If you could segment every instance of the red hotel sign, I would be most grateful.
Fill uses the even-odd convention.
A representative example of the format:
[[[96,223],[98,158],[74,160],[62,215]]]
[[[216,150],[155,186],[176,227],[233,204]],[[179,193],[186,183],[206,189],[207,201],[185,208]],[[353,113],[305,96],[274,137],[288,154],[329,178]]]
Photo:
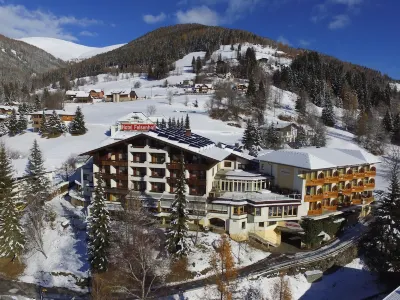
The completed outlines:
[[[124,131],[148,131],[156,128],[156,125],[154,124],[121,124],[121,130]]]

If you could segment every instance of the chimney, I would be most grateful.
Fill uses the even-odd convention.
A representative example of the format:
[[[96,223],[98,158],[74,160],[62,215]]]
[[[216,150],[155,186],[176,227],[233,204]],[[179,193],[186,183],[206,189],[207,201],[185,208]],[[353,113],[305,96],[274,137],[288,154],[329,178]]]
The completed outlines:
[[[190,137],[191,135],[191,129],[186,129],[185,134],[185,136]]]

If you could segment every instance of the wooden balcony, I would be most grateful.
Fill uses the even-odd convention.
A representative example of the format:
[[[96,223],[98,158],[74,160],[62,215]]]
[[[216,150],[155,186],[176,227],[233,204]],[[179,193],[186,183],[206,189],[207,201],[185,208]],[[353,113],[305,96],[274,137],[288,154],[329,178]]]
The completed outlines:
[[[190,177],[188,180],[188,184],[191,185],[206,185],[206,179],[201,179],[194,177]]]
[[[342,194],[347,195],[351,195],[353,191],[352,188],[345,188],[343,189],[342,190]]]
[[[112,188],[110,187],[106,187],[105,190],[106,193],[117,194],[126,194],[130,191],[128,191],[128,187],[127,186],[125,187],[116,187]]]
[[[167,165],[166,163],[167,169],[172,170],[179,170],[180,168],[180,164],[178,163],[167,163]]]
[[[103,160],[99,162],[101,163],[99,164],[106,166],[106,165],[115,166],[128,166],[128,161],[124,160]]]
[[[365,177],[377,176],[376,175],[376,170],[374,171],[365,171]]]
[[[353,186],[352,189],[353,192],[363,192],[364,190],[364,186],[363,185],[361,186]]]
[[[309,202],[322,201],[324,197],[324,195],[322,194],[318,194],[316,195],[305,195],[304,200],[305,202]]]
[[[186,169],[192,171],[206,171],[207,169],[207,165],[203,164],[197,164],[187,163],[185,166]]]
[[[323,194],[324,198],[337,198],[338,196],[338,191],[327,191],[329,192],[324,192]]]
[[[127,172],[126,174],[120,173],[121,174],[117,174],[101,173],[101,174],[104,180],[105,179],[112,179],[116,180],[114,179],[121,180],[128,180],[128,176]]]
[[[358,199],[352,199],[352,204],[354,205],[358,205],[362,204],[362,199],[360,198],[356,198]]]
[[[364,185],[364,189],[367,190],[374,189],[375,187],[375,183],[365,183]]]
[[[307,215],[310,216],[321,215],[322,213],[322,209],[318,210],[308,210],[308,211]]]
[[[312,179],[306,180],[306,186],[314,186],[323,185],[325,181],[325,179],[323,178],[319,179]]]
[[[369,204],[374,201],[374,197],[369,197],[367,198],[363,198],[363,203],[364,205]]]
[[[352,180],[354,178],[354,174],[345,174],[343,175],[342,175],[345,181],[346,180]]]
[[[324,182],[327,183],[338,183],[339,181],[339,176],[335,176],[333,177],[326,177]]]
[[[323,208],[322,206],[323,210],[333,211],[337,211],[337,206],[323,206]]]
[[[170,185],[176,184],[177,180],[177,178],[175,177],[167,177],[167,183]]]
[[[358,179],[364,179],[362,178],[366,177],[365,172],[361,172],[363,173],[355,173],[353,174],[353,178]]]

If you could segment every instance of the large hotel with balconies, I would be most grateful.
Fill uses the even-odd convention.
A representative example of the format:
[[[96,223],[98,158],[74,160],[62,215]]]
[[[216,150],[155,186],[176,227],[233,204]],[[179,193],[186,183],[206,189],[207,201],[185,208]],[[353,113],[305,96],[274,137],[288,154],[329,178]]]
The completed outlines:
[[[376,172],[375,165],[378,161],[375,157],[361,150],[353,150],[318,148],[273,151],[257,158],[248,155],[236,146],[218,145],[206,138],[183,129],[162,129],[156,128],[90,151],[83,154],[93,156],[93,174],[100,173],[104,180],[107,200],[113,203],[125,203],[130,200],[132,190],[163,224],[168,222],[172,203],[175,197],[176,181],[180,167],[179,162],[183,154],[186,172],[186,192],[188,201],[189,217],[193,223],[227,232],[235,239],[240,240],[252,237],[264,243],[280,245],[282,232],[297,233],[302,230],[298,223],[303,217],[322,218],[332,215],[341,214],[341,210],[357,205],[362,207],[373,201],[372,191],[375,185],[374,177]]]

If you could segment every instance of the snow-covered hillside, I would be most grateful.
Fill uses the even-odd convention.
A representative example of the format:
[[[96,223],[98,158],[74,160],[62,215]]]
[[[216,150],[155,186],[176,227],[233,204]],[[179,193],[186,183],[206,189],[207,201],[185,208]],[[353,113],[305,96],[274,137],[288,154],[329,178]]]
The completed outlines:
[[[61,59],[65,61],[74,60],[79,60],[89,58],[96,55],[110,51],[125,45],[126,44],[121,44],[113,45],[105,47],[92,47],[86,46],[63,40],[54,38],[42,37],[29,37],[25,38],[21,38],[20,40],[27,43],[37,47],[51,54],[55,57]]]

